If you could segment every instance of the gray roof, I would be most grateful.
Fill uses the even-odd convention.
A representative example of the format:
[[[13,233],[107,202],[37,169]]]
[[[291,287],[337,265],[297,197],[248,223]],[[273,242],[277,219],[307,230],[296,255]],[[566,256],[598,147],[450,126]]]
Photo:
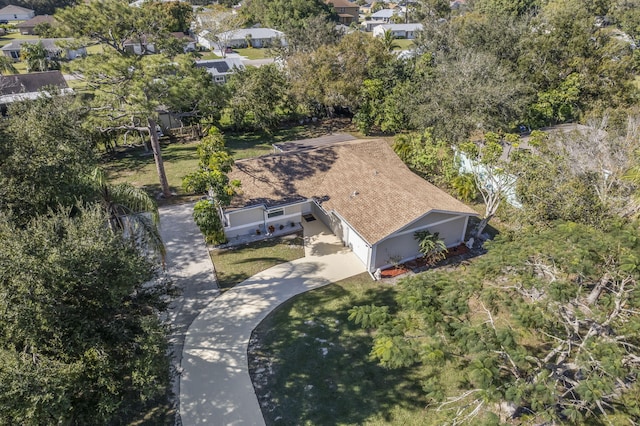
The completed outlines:
[[[14,40],[10,43],[2,47],[0,50],[5,51],[20,50],[23,44],[36,44],[39,42],[41,42],[45,49],[51,51],[57,51],[62,49],[56,45],[56,42],[63,41],[73,41],[73,38],[49,38],[47,39],[18,39]]]
[[[10,14],[27,13],[34,12],[34,10],[14,5],[8,5],[0,10],[0,14]]]
[[[250,34],[253,39],[263,39],[284,38],[284,33],[280,31],[274,29],[268,28],[245,28],[221,33],[219,36],[225,36],[229,33],[231,33],[231,39],[245,39],[246,36]]]
[[[232,72],[236,69],[243,70],[245,68],[241,60],[236,58],[224,58],[226,59],[212,60],[196,61],[194,66],[201,68],[206,68],[208,72],[214,75],[223,75],[228,74]]]
[[[54,24],[55,20],[53,16],[47,15],[39,15],[28,20],[16,25],[16,28],[29,28],[34,27],[39,24],[45,23]]]
[[[398,11],[394,9],[382,9],[370,15],[373,18],[390,18],[395,15],[398,14]]]
[[[59,88],[62,93],[67,93],[72,92],[60,71],[48,71],[46,72],[39,72],[24,74],[0,76],[0,104],[9,104],[13,102],[25,100],[35,99],[43,95],[42,89],[52,86]]]
[[[389,142],[383,139],[353,141],[237,161],[229,177],[241,181],[240,195],[232,200],[232,209],[262,204],[268,207],[313,198],[319,201],[324,209],[336,212],[350,224],[370,244],[376,243],[432,211],[447,212],[466,215],[477,215],[474,210],[410,171],[390,147]]]

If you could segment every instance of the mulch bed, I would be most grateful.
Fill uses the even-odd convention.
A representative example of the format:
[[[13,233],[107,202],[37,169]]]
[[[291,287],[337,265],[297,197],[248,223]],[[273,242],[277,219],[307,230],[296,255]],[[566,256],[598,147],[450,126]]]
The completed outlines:
[[[429,268],[424,258],[421,257],[405,263],[381,271],[381,278],[393,278],[411,271],[416,272],[421,272]],[[445,261],[454,257],[463,255],[469,253],[469,249],[464,243],[448,249],[448,251],[445,255]]]

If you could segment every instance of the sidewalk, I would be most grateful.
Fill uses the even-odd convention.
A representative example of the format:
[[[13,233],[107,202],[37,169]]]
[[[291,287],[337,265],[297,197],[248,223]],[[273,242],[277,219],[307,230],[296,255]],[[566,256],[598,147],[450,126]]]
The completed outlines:
[[[182,363],[182,372],[180,388],[180,415],[184,425],[264,425],[264,421],[248,371],[247,350],[252,331],[269,313],[285,301],[298,294],[364,272],[364,266],[349,249],[344,248],[339,240],[319,221],[304,224],[306,257],[275,266],[254,276],[226,292],[209,303],[194,320],[186,333]]]
[[[175,298],[169,307],[168,314],[172,330],[170,337],[173,355],[173,366],[176,372],[180,372],[185,337],[192,322],[198,315],[202,309],[220,294],[215,278],[213,265],[200,231],[192,219],[193,203],[177,205],[165,206],[160,208],[160,232],[166,248],[166,262],[167,272],[174,284],[180,291],[179,297]],[[179,377],[175,377],[173,390],[177,398],[180,392],[180,384]]]

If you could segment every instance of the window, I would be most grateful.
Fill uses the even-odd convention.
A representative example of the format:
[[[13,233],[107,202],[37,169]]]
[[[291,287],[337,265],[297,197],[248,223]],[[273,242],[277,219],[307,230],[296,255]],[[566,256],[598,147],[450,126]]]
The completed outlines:
[[[278,209],[276,209],[268,211],[267,213],[267,217],[270,218],[271,218],[284,215],[284,209],[282,208]]]

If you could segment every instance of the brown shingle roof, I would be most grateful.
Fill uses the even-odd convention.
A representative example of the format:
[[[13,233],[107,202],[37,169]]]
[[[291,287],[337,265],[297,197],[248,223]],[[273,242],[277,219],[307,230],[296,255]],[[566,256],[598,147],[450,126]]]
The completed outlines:
[[[33,18],[16,25],[16,28],[32,28],[39,24],[44,23],[48,23],[54,26],[55,22],[54,17],[49,15],[38,15]]]
[[[350,1],[348,0],[325,0],[325,3],[329,5],[333,5],[334,8],[339,8],[343,7],[350,8],[356,7],[354,8],[359,8],[358,4]]]
[[[475,211],[438,188],[411,172],[392,150],[387,141],[380,139],[372,139],[325,146],[309,150],[278,154],[238,161],[228,177],[240,180],[242,194],[234,199],[232,207],[241,207],[258,204],[270,206],[311,198],[319,200],[326,211],[335,211],[355,228],[370,244],[374,244],[431,211],[442,211],[476,215]]]

